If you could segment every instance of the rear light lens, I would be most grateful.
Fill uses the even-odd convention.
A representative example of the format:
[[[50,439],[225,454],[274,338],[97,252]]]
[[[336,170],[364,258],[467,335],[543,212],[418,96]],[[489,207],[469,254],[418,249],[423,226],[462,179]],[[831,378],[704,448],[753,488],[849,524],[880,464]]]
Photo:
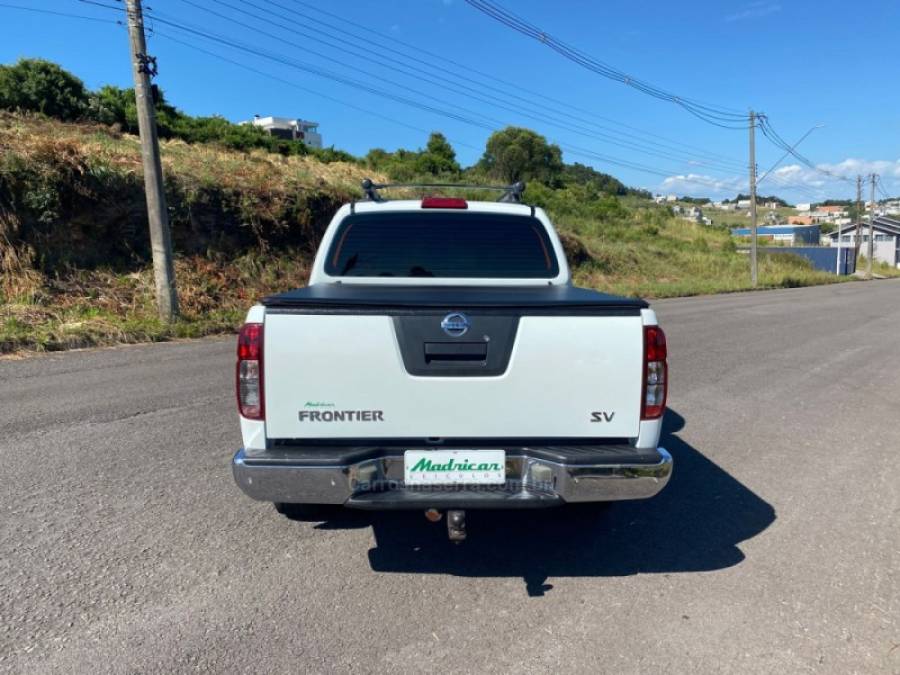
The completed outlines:
[[[665,410],[667,394],[667,350],[665,334],[662,329],[657,326],[644,326],[644,375],[642,409],[642,419],[646,420],[657,419],[661,417]]]
[[[243,417],[262,421],[265,417],[263,378],[263,324],[257,323],[248,323],[243,325],[238,336],[236,378],[236,389],[239,412]]]
[[[466,200],[461,198],[439,197],[427,197],[422,200],[421,205],[422,208],[433,208],[456,209],[467,209],[468,205]]]

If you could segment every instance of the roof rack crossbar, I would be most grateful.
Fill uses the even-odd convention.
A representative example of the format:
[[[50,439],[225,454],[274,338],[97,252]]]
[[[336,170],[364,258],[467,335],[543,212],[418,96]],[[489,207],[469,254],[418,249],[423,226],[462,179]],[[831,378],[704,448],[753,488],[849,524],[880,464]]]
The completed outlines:
[[[367,199],[374,202],[382,202],[387,200],[378,192],[381,190],[395,188],[440,188],[477,189],[497,191],[502,193],[498,199],[499,202],[521,203],[526,184],[520,181],[508,186],[503,186],[468,184],[436,183],[374,183],[371,179],[365,178],[360,185]]]

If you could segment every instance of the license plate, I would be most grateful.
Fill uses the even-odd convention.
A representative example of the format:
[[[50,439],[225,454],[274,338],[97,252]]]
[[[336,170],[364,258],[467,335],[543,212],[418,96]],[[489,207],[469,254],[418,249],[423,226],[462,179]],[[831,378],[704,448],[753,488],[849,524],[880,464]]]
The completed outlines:
[[[446,485],[501,484],[505,483],[505,450],[478,450],[407,450],[404,454],[404,464],[405,484],[410,485]]]

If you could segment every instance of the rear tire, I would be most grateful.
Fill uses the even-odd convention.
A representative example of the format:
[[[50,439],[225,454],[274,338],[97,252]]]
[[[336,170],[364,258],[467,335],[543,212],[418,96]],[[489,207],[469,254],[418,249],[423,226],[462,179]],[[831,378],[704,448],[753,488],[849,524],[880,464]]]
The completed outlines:
[[[276,502],[272,505],[278,513],[292,520],[305,521],[323,521],[328,519],[333,516],[339,507],[337,505],[323,504],[285,503]]]

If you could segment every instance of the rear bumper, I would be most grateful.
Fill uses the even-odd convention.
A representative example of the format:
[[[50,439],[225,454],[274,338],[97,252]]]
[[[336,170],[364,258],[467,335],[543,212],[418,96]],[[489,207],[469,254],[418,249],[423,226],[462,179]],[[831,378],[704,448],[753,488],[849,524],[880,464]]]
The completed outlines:
[[[403,454],[399,453],[332,464],[306,461],[281,453],[271,456],[247,456],[242,449],[234,456],[232,464],[235,481],[246,494],[256,500],[288,503],[337,504],[364,509],[474,508],[521,508],[554,506],[564,503],[630,500],[653,497],[668,483],[673,467],[672,457],[664,448],[658,448],[648,462],[646,456],[636,463],[580,463],[577,458],[572,462],[550,460],[542,453],[507,455],[505,484],[496,486],[406,486],[403,481]]]

